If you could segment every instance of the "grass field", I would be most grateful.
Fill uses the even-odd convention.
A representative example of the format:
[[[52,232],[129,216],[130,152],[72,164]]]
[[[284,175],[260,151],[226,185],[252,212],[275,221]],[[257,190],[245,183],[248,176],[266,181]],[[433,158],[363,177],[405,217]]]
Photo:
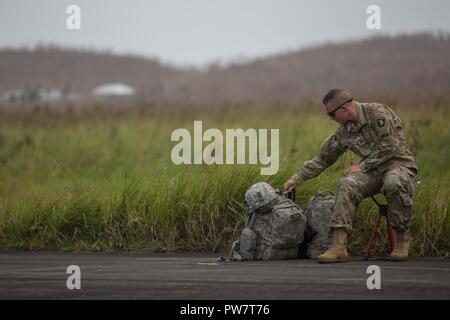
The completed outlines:
[[[307,104],[296,107],[242,105],[220,108],[189,107],[183,108],[142,108],[130,113],[105,111],[65,112],[32,111],[16,114],[2,114],[0,120],[0,250],[99,250],[110,251],[125,250],[158,251],[197,250],[207,251],[227,250],[231,241],[237,237],[246,220],[246,212],[243,202],[243,194],[252,183],[265,180],[280,188],[301,164],[316,154],[320,143],[337,128],[316,106]],[[403,120],[408,139],[415,154],[422,180],[415,198],[412,230],[414,235],[413,254],[449,256],[450,250],[450,118],[448,100],[441,100],[437,103],[422,104],[420,108],[393,106]],[[260,165],[174,165],[170,159],[171,149],[176,143],[170,141],[171,132],[178,127],[192,130],[194,120],[202,120],[204,128],[256,128],[280,128],[280,171],[275,176],[260,176]],[[337,180],[347,166],[357,159],[346,153],[337,163],[315,179],[308,181],[297,189],[297,201],[304,209],[309,198],[317,191],[328,189],[334,191]],[[352,237],[352,250],[356,253],[361,251],[369,236],[370,226],[376,214],[376,208],[370,200],[364,200],[354,220],[355,231]],[[385,244],[380,242],[377,249],[383,248]]]

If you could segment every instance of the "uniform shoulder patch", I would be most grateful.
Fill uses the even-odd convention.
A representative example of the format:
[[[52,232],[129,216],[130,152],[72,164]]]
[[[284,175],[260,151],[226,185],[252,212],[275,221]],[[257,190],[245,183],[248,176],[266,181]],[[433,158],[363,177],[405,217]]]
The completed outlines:
[[[372,104],[372,108],[367,108],[368,114],[369,125],[374,129],[379,136],[384,136],[389,134],[390,123],[391,119],[390,114],[386,110],[381,104]]]
[[[385,126],[386,119],[382,118],[378,118],[377,121],[378,128],[379,127],[381,128]]]

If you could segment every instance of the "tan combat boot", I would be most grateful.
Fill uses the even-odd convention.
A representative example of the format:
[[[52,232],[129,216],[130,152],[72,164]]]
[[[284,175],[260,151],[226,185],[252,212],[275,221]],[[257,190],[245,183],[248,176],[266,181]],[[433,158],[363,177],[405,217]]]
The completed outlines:
[[[411,240],[411,237],[409,231],[407,230],[408,231],[396,232],[396,240],[394,249],[391,254],[390,257],[391,261],[404,261],[408,260],[409,249]]]
[[[348,236],[347,232],[343,229],[334,229],[332,233],[331,245],[327,251],[318,257],[318,263],[328,263],[343,262],[348,260],[349,256],[347,250]]]

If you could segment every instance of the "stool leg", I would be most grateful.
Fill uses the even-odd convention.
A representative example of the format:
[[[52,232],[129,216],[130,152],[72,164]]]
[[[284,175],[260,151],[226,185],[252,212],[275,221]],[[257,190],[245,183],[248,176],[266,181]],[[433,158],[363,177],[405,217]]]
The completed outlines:
[[[368,257],[370,252],[372,248],[374,239],[375,239],[377,230],[380,224],[380,221],[381,217],[379,214],[376,219],[375,223],[372,228],[372,231],[370,239],[365,251],[364,254],[365,257]]]

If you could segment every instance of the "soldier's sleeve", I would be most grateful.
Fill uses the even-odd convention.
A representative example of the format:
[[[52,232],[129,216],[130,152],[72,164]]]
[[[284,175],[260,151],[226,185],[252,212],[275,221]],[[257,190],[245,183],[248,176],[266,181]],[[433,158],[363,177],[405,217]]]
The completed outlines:
[[[317,176],[326,169],[333,164],[334,164],[341,154],[346,151],[346,147],[341,144],[339,137],[338,131],[322,142],[318,155],[311,160],[305,162],[295,174],[291,178],[299,184],[307,180]]]
[[[393,126],[392,115],[381,105],[372,110],[370,117],[370,124],[374,130],[375,134],[373,136],[374,140],[374,149],[372,153],[359,164],[359,165],[363,171],[369,171],[378,167],[393,157],[394,157],[398,144],[397,138],[394,132],[395,128]]]

